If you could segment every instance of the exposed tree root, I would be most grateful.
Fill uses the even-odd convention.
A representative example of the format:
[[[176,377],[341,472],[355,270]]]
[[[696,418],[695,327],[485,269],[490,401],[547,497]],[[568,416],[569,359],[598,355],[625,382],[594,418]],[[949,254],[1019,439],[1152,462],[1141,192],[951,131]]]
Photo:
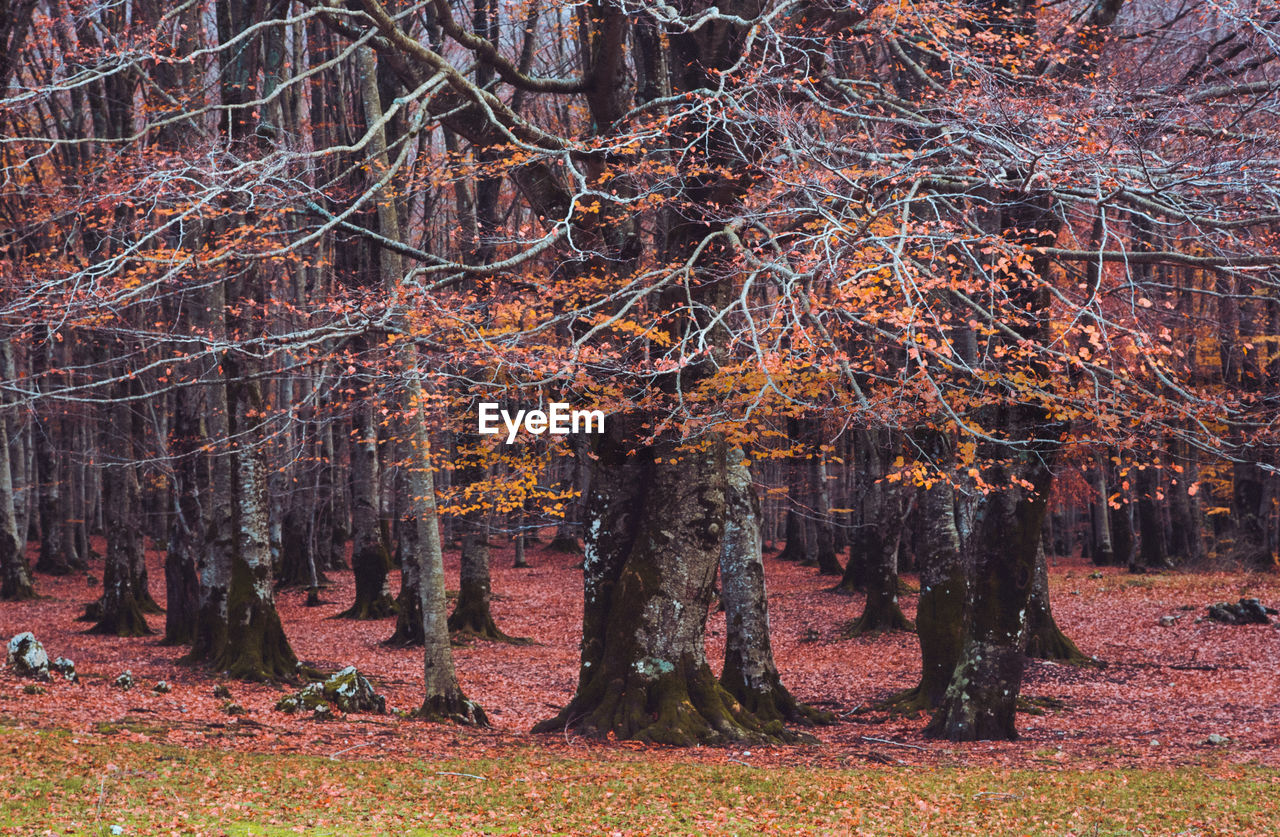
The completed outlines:
[[[583,553],[582,546],[576,537],[565,534],[557,534],[546,548],[555,552],[578,555]]]
[[[468,699],[460,691],[451,694],[430,696],[425,699],[423,704],[412,716],[418,719],[433,722],[450,722],[461,725],[485,727],[489,726],[486,714],[478,704]]]
[[[835,715],[798,702],[782,683],[775,672],[770,678],[771,686],[763,688],[751,688],[741,672],[726,668],[721,677],[720,684],[735,700],[761,724],[773,722],[789,722],[806,726],[835,724]]]
[[[86,632],[90,634],[123,637],[134,637],[147,636],[154,633],[147,624],[142,607],[132,597],[128,597],[109,613],[103,606],[101,601],[93,603],[86,608],[86,617],[92,609],[95,624]]]
[[[920,713],[930,711],[936,708],[934,702],[930,700],[926,691],[920,684],[909,689],[897,692],[882,700],[875,703],[871,708],[875,711],[887,712],[891,714],[912,717],[917,717]]]
[[[841,637],[846,639],[897,631],[915,632],[915,625],[903,613],[896,601],[881,607],[872,606],[870,599],[861,616],[845,624],[841,630]]]
[[[808,738],[785,729],[780,719],[762,722],[745,709],[715,678],[705,663],[698,666],[689,663],[676,667],[654,661],[658,669],[667,668],[656,676],[647,676],[631,668],[626,675],[606,677],[603,672],[579,690],[572,701],[556,717],[537,724],[533,732],[558,732],[569,728],[587,737],[605,739],[612,735],[618,739],[683,746],[737,742],[795,742]]]

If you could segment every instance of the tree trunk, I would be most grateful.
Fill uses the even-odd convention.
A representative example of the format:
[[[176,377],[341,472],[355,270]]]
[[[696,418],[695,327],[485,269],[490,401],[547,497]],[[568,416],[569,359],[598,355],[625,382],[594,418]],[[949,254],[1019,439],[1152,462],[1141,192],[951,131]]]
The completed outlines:
[[[227,602],[226,641],[214,659],[214,669],[228,672],[231,677],[250,680],[293,679],[297,674],[298,661],[285,635],[273,599],[265,464],[261,446],[239,444],[231,458],[236,474],[232,495],[233,505],[234,547],[230,554],[230,568]],[[227,390],[232,432],[237,437],[251,437],[257,416],[265,415],[259,382],[245,373],[239,361],[227,357],[222,364],[228,376]]]
[[[170,510],[165,565],[166,601],[166,622],[164,642],[168,644],[189,644],[195,641],[201,597],[197,555],[205,540],[203,506],[208,500],[206,489],[209,483],[207,454],[201,450],[206,431],[202,420],[198,390],[184,386],[174,392],[174,419],[171,427],[169,448],[174,464],[170,488]]]
[[[424,647],[424,702],[417,714],[425,720],[447,720],[468,725],[487,725],[487,719],[481,707],[464,695],[457,680],[447,622],[443,558],[433,476],[430,463],[430,444],[423,415],[424,401],[418,370],[403,347],[400,351],[409,381],[408,402],[414,451],[410,468],[410,481],[414,512],[413,554],[405,554],[405,561],[416,565]]]
[[[355,600],[351,607],[341,613],[338,617],[361,620],[386,618],[395,614],[395,603],[391,595],[387,580],[391,565],[391,558],[384,541],[380,513],[377,438],[372,406],[367,402],[357,406],[351,450],[353,547],[351,565],[355,581]]]
[[[1169,565],[1163,518],[1158,497],[1160,489],[1159,470],[1153,465],[1140,466],[1136,475],[1137,507],[1140,540],[1138,549],[1128,566],[1130,572],[1140,573],[1152,568],[1163,568]]]
[[[705,624],[720,554],[725,508],[725,450],[722,442],[702,440],[700,449],[684,450],[673,441],[662,441],[628,454],[641,430],[639,417],[612,416],[606,433],[599,441],[586,518],[583,637],[579,681],[575,697],[556,717],[535,726],[535,732],[561,732],[570,728],[590,737],[627,739],[679,745],[765,738],[761,725],[716,680],[705,660]]]
[[[821,575],[843,576],[843,569],[836,555],[834,526],[831,514],[830,493],[825,453],[819,451],[814,454],[811,464],[810,477],[817,506],[815,510],[816,516],[813,522],[814,534],[812,541],[815,552],[815,559]],[[815,444],[820,441],[817,437],[817,432],[820,428],[815,420]]]
[[[865,563],[867,597],[861,616],[845,625],[841,634],[846,638],[897,630],[914,630],[914,625],[902,613],[898,600],[899,591],[898,558],[906,509],[902,489],[883,478],[887,472],[883,464],[886,457],[892,455],[892,436],[888,432],[873,434],[868,432],[864,443],[872,481],[867,487],[867,493],[863,500],[864,513],[861,530],[860,547]]]
[[[1047,562],[1044,550],[1042,545],[1036,556],[1035,571],[1027,615],[1027,640],[1026,655],[1033,658],[1065,662],[1075,665],[1087,665],[1096,663],[1094,659],[1084,654],[1072,640],[1063,633],[1053,616],[1050,603]]]
[[[1111,511],[1109,500],[1106,459],[1098,454],[1093,472],[1095,496],[1092,506],[1091,522],[1093,529],[1093,544],[1092,561],[1096,566],[1109,566],[1115,563],[1115,555],[1111,531]]]
[[[909,713],[937,708],[941,703],[960,658],[963,647],[965,606],[968,589],[968,573],[956,521],[955,506],[955,487],[946,479],[939,479],[922,491],[921,510],[923,525],[920,559],[920,593],[917,611],[916,627],[921,649],[922,671],[920,683],[915,687],[890,697],[885,703],[885,707]],[[949,450],[944,452],[941,439],[935,439],[930,447],[938,468],[943,469],[950,460]]]
[[[769,631],[768,607],[762,558],[759,503],[743,451],[736,449],[728,454],[724,536],[720,556],[721,597],[726,612],[726,639],[724,664],[720,680],[721,686],[761,723],[765,732],[782,736],[784,720],[807,724],[816,722],[831,723],[835,718],[798,702],[782,683],[774,662]]]
[[[447,720],[462,724],[487,725],[487,719],[481,707],[464,695],[457,680],[448,630],[442,546],[431,459],[431,446],[426,423],[426,402],[416,351],[408,341],[401,341],[393,351],[406,381],[401,413],[404,417],[410,447],[407,470],[413,520],[405,522],[406,535],[403,539],[402,567],[408,567],[411,575],[416,575],[424,650],[424,701],[416,715],[426,720]],[[374,127],[369,148],[375,176],[380,177],[388,165],[386,140],[380,96],[373,89],[378,70],[373,50],[363,46],[358,52],[367,124]],[[399,257],[385,250],[379,256],[384,290],[391,294],[401,293],[403,275]],[[392,240],[402,240],[396,202],[388,197],[377,201],[380,232]]]
[[[1016,738],[1015,711],[1025,664],[1025,621],[1034,580],[1044,513],[1052,477],[1049,445],[1028,444],[1032,449],[1022,453],[1013,468],[1000,464],[992,465],[983,479],[1001,488],[987,495],[969,540],[973,556],[963,651],[942,702],[924,733],[929,736],[957,741],[984,740],[1011,740]],[[1011,481],[1014,476],[1031,485],[1030,490]],[[1015,412],[1034,411],[1034,407],[1014,407]],[[1025,419],[1013,431],[1028,427]]]
[[[22,546],[25,542],[25,537],[20,536],[17,518],[15,512],[15,497],[12,483],[7,418],[2,402],[0,402],[0,601],[19,601],[35,598],[36,595]]]
[[[113,428],[108,434],[108,443],[112,461],[107,465],[105,477],[107,543],[102,596],[93,608],[96,622],[90,633],[127,637],[148,635],[152,633],[145,619],[141,601],[135,584],[145,584],[145,560],[140,489],[133,460],[132,441],[128,431],[132,410],[127,401],[121,400],[111,412]],[[141,574],[137,571],[140,564],[144,568]]]

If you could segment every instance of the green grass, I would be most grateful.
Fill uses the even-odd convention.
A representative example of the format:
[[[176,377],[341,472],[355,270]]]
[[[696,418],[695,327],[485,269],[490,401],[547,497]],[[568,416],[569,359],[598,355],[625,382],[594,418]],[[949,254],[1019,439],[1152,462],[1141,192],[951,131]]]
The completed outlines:
[[[548,753],[531,744],[497,758],[466,761],[427,759],[418,762],[357,760],[360,749],[333,759],[295,755],[260,755],[86,736],[77,744],[69,733],[0,727],[0,833],[110,834],[114,824],[125,834],[413,834],[610,833],[696,834],[825,833],[881,835],[1239,835],[1280,833],[1280,771],[1230,766],[1134,770],[1044,771],[942,768],[778,769],[693,764],[665,752],[658,760],[627,751],[577,759]]]

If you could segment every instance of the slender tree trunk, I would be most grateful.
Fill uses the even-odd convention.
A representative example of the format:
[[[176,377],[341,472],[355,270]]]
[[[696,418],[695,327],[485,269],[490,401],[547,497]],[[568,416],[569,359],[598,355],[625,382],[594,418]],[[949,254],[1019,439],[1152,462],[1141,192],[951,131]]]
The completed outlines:
[[[424,651],[424,701],[417,714],[422,719],[473,725],[488,725],[483,709],[464,695],[457,679],[448,629],[442,545],[431,458],[431,445],[426,422],[426,401],[417,355],[411,344],[400,342],[394,353],[407,383],[401,413],[406,420],[410,448],[407,467],[412,519],[405,527],[413,530],[403,538],[402,566],[416,576]],[[383,286],[394,297],[401,291],[403,274],[398,256],[385,251],[380,254]],[[379,230],[391,240],[402,240],[399,219],[394,200],[385,198],[378,201]],[[378,176],[388,167],[386,135],[383,128],[375,128],[370,146],[372,163]],[[375,53],[366,46],[358,51],[363,88],[369,91],[377,72]],[[371,94],[364,96],[367,122],[373,126],[382,125],[380,96]]]
[[[15,508],[9,447],[9,438],[6,411],[0,401],[0,601],[19,601],[35,598],[36,594],[22,547],[25,542],[25,537],[20,536]]]
[[[1077,645],[1057,625],[1051,609],[1047,562],[1042,544],[1036,557],[1035,571],[1027,615],[1027,657],[1064,662],[1076,665],[1095,664],[1095,660],[1081,652]]]
[[[1115,563],[1115,555],[1111,532],[1111,513],[1108,490],[1106,461],[1102,455],[1098,455],[1093,473],[1095,497],[1092,506],[1093,547],[1092,560],[1095,565],[1108,566]]]
[[[965,606],[968,595],[968,570],[962,549],[955,513],[955,487],[946,479],[939,479],[922,490],[921,515],[923,526],[920,559],[920,594],[917,612],[916,627],[921,649],[922,669],[921,680],[916,687],[894,695],[885,702],[887,706],[907,713],[935,709],[940,705],[963,651]],[[924,450],[929,451],[945,477],[949,477],[950,453],[939,433],[926,434]]]
[[[770,637],[760,529],[760,506],[743,451],[737,448],[728,454],[724,535],[720,557],[721,597],[726,612],[726,639],[724,664],[720,680],[720,685],[762,724],[765,731],[775,735],[783,735],[783,721],[803,723],[833,722],[835,718],[798,702],[782,683],[774,661]]]
[[[814,535],[815,559],[821,575],[843,576],[843,569],[836,555],[834,526],[831,514],[831,503],[826,454],[820,450],[814,454],[811,464],[811,480],[817,505],[814,523]],[[815,443],[819,442],[820,425],[814,421]]]
[[[227,618],[226,641],[215,658],[214,667],[240,679],[257,680],[291,679],[297,675],[298,661],[284,633],[272,595],[272,564],[269,539],[269,517],[264,452],[260,446],[240,444],[232,455],[235,477],[232,496],[233,506],[234,547],[230,554],[230,569],[227,593]],[[228,357],[221,363],[228,376],[227,392],[232,434],[252,438],[257,435],[253,428],[258,416],[266,415],[259,381],[244,370],[239,360]]]
[[[351,565],[355,580],[355,602],[339,616],[352,619],[381,619],[395,614],[395,605],[387,581],[391,565],[391,558],[384,541],[380,513],[377,437],[372,406],[366,402],[357,406],[354,424],[354,435],[350,444],[351,456],[353,523],[353,545]]]

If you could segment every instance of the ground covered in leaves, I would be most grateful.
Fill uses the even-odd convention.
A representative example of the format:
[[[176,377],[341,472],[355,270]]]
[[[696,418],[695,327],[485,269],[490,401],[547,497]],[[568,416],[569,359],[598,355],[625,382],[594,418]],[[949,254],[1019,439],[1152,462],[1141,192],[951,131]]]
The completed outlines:
[[[991,832],[983,822],[1027,823],[1019,833],[1051,834],[1134,833],[1212,833],[1229,823],[1236,834],[1280,832],[1280,626],[1230,626],[1200,619],[1209,603],[1249,596],[1280,604],[1280,577],[1273,574],[1169,573],[1135,576],[1062,558],[1050,571],[1057,620],[1084,651],[1106,662],[1102,669],[1032,662],[1024,694],[1061,705],[1019,718],[1020,741],[956,745],[922,738],[925,720],[867,711],[879,699],[914,684],[919,674],[918,649],[911,634],[842,640],[840,626],[860,612],[862,599],[829,592],[834,580],[793,564],[766,559],[775,652],[784,680],[798,697],[837,714],[840,724],[816,730],[820,745],[678,750],[589,742],[570,733],[533,736],[527,730],[569,700],[576,680],[582,581],[575,557],[531,549],[532,570],[512,570],[509,550],[494,550],[494,615],[505,632],[534,640],[530,645],[475,643],[455,649],[464,690],[483,705],[494,727],[482,731],[430,725],[398,716],[353,714],[320,721],[275,710],[285,686],[235,683],[177,663],[185,649],[160,645],[164,616],[149,617],[157,636],[122,640],[88,635],[77,618],[101,590],[82,576],[37,579],[40,601],[0,604],[0,640],[30,629],[54,656],[74,659],[81,681],[43,683],[39,694],[7,670],[0,673],[0,786],[7,797],[0,827],[40,821],[18,818],[23,811],[95,833],[126,800],[169,819],[124,820],[202,833],[238,821],[332,828],[370,806],[390,818],[381,830],[582,831],[597,811],[602,831],[612,822],[623,832],[823,830],[881,812],[886,827],[864,833],[924,833],[947,822],[950,833]],[[350,574],[333,573],[321,607],[306,607],[303,590],[279,593],[281,616],[299,658],[328,672],[353,664],[385,695],[390,709],[413,710],[420,702],[421,650],[383,648],[393,623],[331,619],[354,598]],[[724,636],[723,614],[711,614],[708,654],[717,668]],[[151,555],[151,592],[163,603],[161,555]],[[378,802],[400,783],[413,792],[391,811]],[[1050,804],[1057,781],[1069,784],[1077,803]],[[457,555],[447,556],[450,585],[456,587]],[[136,683],[126,691],[114,682],[127,669]],[[912,616],[914,595],[903,595],[903,608]],[[162,679],[172,690],[152,691]]]

